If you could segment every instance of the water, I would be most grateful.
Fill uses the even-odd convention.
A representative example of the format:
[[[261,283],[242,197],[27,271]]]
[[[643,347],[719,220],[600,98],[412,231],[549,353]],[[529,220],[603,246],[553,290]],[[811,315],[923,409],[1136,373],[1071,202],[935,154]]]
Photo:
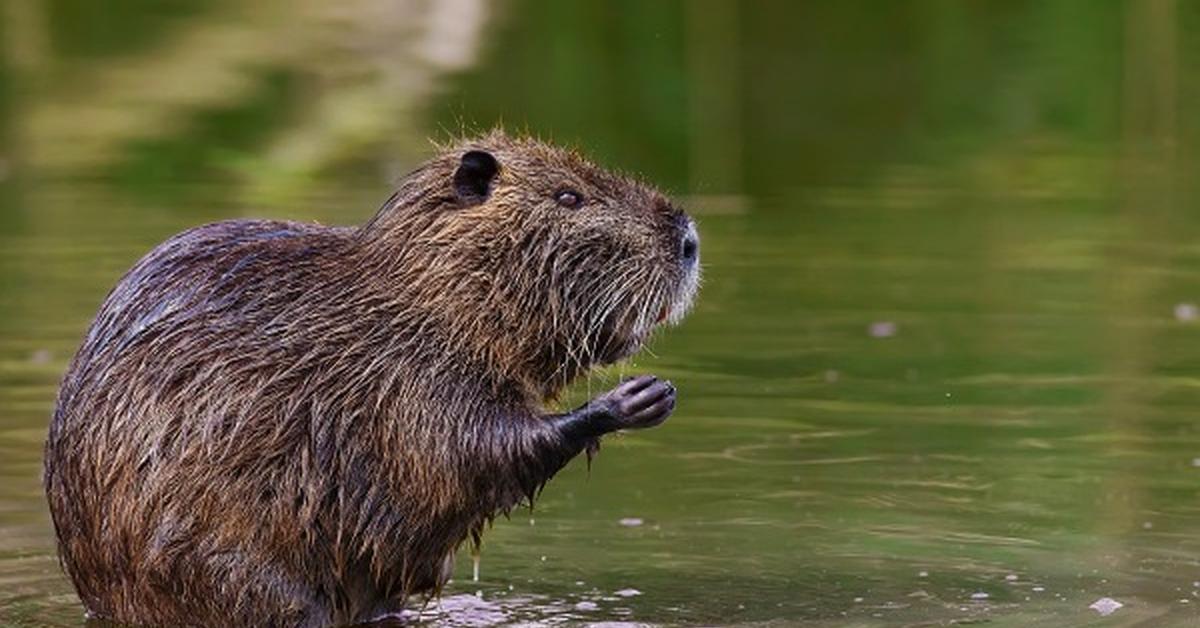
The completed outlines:
[[[58,379],[104,293],[137,257],[173,232],[208,221],[244,215],[359,223],[388,195],[389,180],[429,155],[428,141],[497,122],[581,146],[607,163],[640,173],[677,193],[701,222],[706,283],[694,315],[629,365],[581,383],[572,400],[609,385],[621,372],[652,372],[676,381],[681,395],[678,413],[659,430],[608,439],[590,474],[578,461],[551,483],[533,512],[518,511],[486,535],[478,583],[467,551],[443,600],[419,614],[430,625],[548,624],[893,626],[985,622],[999,626],[1186,626],[1200,617],[1200,320],[1200,222],[1194,178],[1198,128],[1189,116],[1200,94],[1196,6],[1171,2],[911,3],[663,3],[453,2],[228,2],[112,0],[105,12],[87,2],[11,0],[0,9],[0,540],[0,625],[80,625],[83,611],[58,568],[39,482],[40,448]],[[1104,597],[1124,604],[1105,618],[1089,607]]]

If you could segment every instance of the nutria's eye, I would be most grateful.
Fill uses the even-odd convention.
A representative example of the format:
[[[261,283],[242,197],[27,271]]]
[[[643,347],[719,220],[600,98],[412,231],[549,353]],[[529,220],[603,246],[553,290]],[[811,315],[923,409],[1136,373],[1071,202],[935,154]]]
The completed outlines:
[[[583,198],[581,194],[569,189],[558,191],[555,195],[556,202],[561,206],[572,209],[577,208],[583,204]]]

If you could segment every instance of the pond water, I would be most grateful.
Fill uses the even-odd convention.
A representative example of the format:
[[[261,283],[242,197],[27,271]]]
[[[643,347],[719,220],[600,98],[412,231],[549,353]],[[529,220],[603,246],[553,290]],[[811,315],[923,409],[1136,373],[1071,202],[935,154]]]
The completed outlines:
[[[622,373],[651,372],[675,380],[681,395],[676,415],[660,429],[608,439],[591,472],[578,460],[550,484],[533,512],[518,511],[487,534],[477,583],[466,555],[444,597],[413,618],[431,625],[802,625],[1191,626],[1200,619],[1200,218],[1195,181],[1200,78],[1200,6],[1170,2],[807,3],[470,1],[220,2],[126,0],[7,0],[0,11],[0,517],[0,624],[76,626],[83,610],[59,568],[39,479],[41,448],[57,382],[105,292],[143,252],[180,229],[214,220],[248,215],[356,224],[388,196],[390,182],[430,153],[428,141],[499,123],[581,147],[605,163],[633,171],[675,192],[700,221],[706,280],[693,316],[630,363],[579,383],[573,400],[609,384]],[[1124,605],[1105,617],[1089,606],[1103,597]]]

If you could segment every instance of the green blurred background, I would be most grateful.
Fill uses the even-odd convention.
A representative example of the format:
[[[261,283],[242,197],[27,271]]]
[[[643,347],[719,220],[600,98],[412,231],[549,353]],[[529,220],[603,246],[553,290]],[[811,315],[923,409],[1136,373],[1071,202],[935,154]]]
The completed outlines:
[[[433,625],[549,624],[894,626],[983,622],[997,626],[1191,626],[1200,622],[1200,222],[1195,176],[1200,92],[1200,4],[1162,0],[815,2],[469,0],[1,0],[0,31],[0,625],[80,625],[83,611],[58,568],[39,480],[41,447],[58,379],[106,291],[141,254],[171,234],[206,221],[253,216],[353,224],[369,218],[397,178],[431,154],[431,142],[500,125],[581,148],[603,163],[641,175],[676,195],[701,223],[706,284],[694,314],[633,362],[580,383],[575,399],[610,384],[620,373],[652,371],[679,384],[681,407],[662,429],[610,440],[590,473],[577,462],[550,485],[536,509],[500,522],[486,538],[478,584],[466,556],[445,598],[421,615]],[[1107,617],[1087,608],[1104,596],[1126,605]]]

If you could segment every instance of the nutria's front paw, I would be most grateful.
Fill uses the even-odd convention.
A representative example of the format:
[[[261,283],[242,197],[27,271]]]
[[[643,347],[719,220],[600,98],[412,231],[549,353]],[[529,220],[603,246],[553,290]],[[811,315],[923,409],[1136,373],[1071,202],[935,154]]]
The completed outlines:
[[[645,375],[625,381],[612,390],[596,398],[593,403],[604,411],[612,430],[649,428],[656,426],[665,421],[674,409],[676,401],[676,389],[669,381],[659,380],[656,376]]]

